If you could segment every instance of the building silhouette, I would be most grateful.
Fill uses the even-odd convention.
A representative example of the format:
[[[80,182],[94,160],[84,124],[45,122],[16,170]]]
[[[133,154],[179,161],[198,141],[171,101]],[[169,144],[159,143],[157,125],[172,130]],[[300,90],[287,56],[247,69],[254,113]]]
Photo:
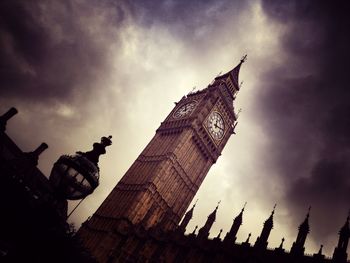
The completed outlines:
[[[229,262],[245,263],[266,262],[274,263],[311,262],[319,263],[324,262],[342,263],[347,262],[347,250],[350,233],[348,216],[339,233],[339,240],[331,259],[322,255],[322,244],[317,254],[305,255],[305,243],[310,230],[309,222],[310,208],[299,228],[296,239],[289,252],[283,247],[284,237],[279,247],[272,249],[268,248],[268,242],[274,223],[275,206],[263,225],[262,231],[255,242],[251,242],[249,233],[246,242],[236,243],[236,236],[243,222],[245,206],[235,218],[229,231],[223,236],[222,229],[215,238],[209,238],[211,228],[215,221],[220,202],[209,215],[203,225],[194,229],[191,234],[185,234],[189,223],[195,212],[195,204],[187,211],[188,207],[212,165],[216,162],[231,135],[235,133],[237,118],[234,107],[234,102],[240,87],[238,79],[240,69],[246,57],[243,57],[239,64],[227,73],[219,76],[206,88],[183,96],[156,131],[156,134],[91,218],[84,222],[76,235],[71,232],[67,223],[67,199],[78,199],[92,193],[98,184],[99,170],[97,164],[99,156],[105,153],[105,147],[111,144],[110,137],[103,137],[100,143],[95,143],[92,150],[85,153],[79,152],[74,156],[61,156],[54,166],[49,181],[36,166],[40,153],[48,146],[44,144],[31,153],[23,153],[6,133],[6,122],[16,113],[12,110],[0,116],[0,138],[1,204],[4,212],[0,218],[0,262],[97,262],[102,263],[125,262]],[[94,164],[91,171],[84,174],[85,168],[91,166],[90,162]],[[88,161],[88,166],[81,166]]]

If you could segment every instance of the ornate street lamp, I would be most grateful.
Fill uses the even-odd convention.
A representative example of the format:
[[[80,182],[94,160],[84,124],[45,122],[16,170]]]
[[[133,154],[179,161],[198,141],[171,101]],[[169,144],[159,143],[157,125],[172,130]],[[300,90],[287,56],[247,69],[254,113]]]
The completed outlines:
[[[112,144],[111,140],[112,136],[107,137],[102,137],[100,143],[93,143],[93,150],[86,152],[78,152],[74,155],[63,155],[57,160],[52,169],[49,180],[55,191],[58,197],[71,200],[83,199],[94,191],[99,184],[99,168],[98,166],[99,156],[106,153],[105,147],[106,147]]]

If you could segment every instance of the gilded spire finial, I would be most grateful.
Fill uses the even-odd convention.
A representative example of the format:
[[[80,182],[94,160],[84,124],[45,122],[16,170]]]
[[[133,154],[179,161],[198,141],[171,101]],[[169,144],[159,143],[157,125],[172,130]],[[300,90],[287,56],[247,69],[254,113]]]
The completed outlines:
[[[193,207],[193,209],[196,205],[199,199],[197,199],[194,204]]]
[[[308,209],[307,218],[309,218],[311,209],[311,204]]]
[[[276,212],[275,211],[277,205],[276,202],[273,208],[272,215]]]
[[[245,202],[243,207],[241,211],[243,212],[244,211],[247,204],[247,202]]]
[[[194,209],[199,199],[197,199],[193,205],[191,209],[192,211]]]
[[[247,54],[245,54],[241,59],[241,63],[244,63],[247,59]]]

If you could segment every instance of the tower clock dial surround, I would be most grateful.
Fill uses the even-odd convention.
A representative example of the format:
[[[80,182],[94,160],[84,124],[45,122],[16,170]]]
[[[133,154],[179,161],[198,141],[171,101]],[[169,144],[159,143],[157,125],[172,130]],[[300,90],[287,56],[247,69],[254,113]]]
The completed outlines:
[[[197,101],[191,101],[182,105],[178,108],[176,110],[173,115],[173,118],[178,119],[188,116],[192,113],[198,103]]]
[[[216,140],[220,140],[224,137],[225,129],[225,123],[223,118],[219,112],[215,111],[214,111],[210,113],[207,120],[206,127],[209,133],[212,137],[212,138]]]

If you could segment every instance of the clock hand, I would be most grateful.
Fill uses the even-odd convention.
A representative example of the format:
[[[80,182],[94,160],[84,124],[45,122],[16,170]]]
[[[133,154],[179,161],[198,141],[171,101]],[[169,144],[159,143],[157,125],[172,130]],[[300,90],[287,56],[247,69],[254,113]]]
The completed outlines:
[[[217,128],[218,128],[222,130],[223,132],[224,129],[219,126],[215,123],[214,125],[216,129]]]

